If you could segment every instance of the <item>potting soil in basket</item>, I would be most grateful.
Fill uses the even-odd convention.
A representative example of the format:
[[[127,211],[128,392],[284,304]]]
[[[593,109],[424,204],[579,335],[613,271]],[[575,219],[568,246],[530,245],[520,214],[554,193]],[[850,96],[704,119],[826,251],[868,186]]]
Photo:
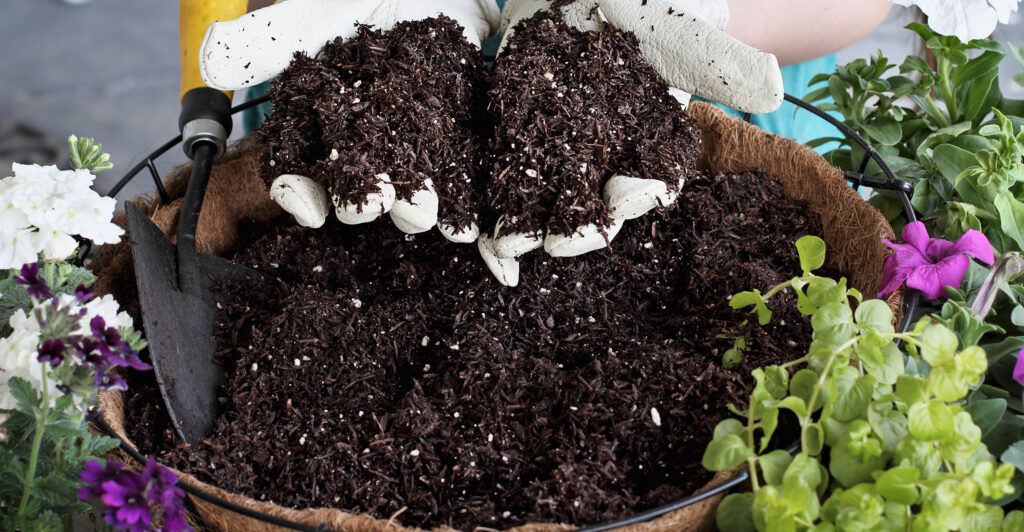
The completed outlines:
[[[786,298],[773,298],[774,320],[765,329],[726,304],[731,293],[776,284],[799,271],[792,241],[821,228],[804,207],[784,199],[777,182],[751,173],[695,178],[684,188],[677,208],[637,219],[623,229],[611,249],[564,260],[533,253],[522,260],[531,285],[512,290],[496,283],[471,246],[453,246],[435,232],[410,237],[383,223],[341,228],[335,221],[318,231],[296,227],[288,220],[254,239],[235,259],[258,267],[270,280],[242,282],[231,287],[238,295],[218,313],[216,339],[227,376],[221,393],[223,411],[209,437],[193,449],[178,447],[156,392],[137,394],[126,405],[127,422],[140,449],[223,489],[293,507],[330,506],[387,518],[401,511],[398,522],[425,527],[442,524],[464,529],[549,521],[585,524],[614,519],[689,495],[711,477],[699,467],[703,449],[728,403],[741,404],[752,368],[793,358],[806,347],[810,328]],[[724,369],[720,358],[741,335],[750,349],[738,369]]]
[[[611,45],[648,81],[611,77],[623,98],[603,89],[581,100],[600,107],[578,116],[558,106],[575,98],[554,87],[521,84],[524,101],[548,112],[534,127],[579,131],[578,156],[546,152],[558,142],[526,143],[526,159],[513,156],[531,116],[529,108],[494,108],[494,100],[518,106],[514,64],[490,93],[496,129],[488,160],[462,162],[481,147],[459,136],[481,124],[456,120],[452,131],[427,133],[422,142],[459,140],[452,148],[405,152],[364,146],[368,159],[331,158],[325,139],[362,132],[367,139],[387,137],[392,126],[373,114],[385,110],[391,97],[368,78],[360,93],[334,102],[360,127],[327,132],[312,125],[326,106],[280,105],[274,116],[321,138],[311,146],[286,139],[276,144],[264,137],[260,171],[269,182],[268,161],[288,151],[305,152],[280,171],[308,171],[329,186],[341,186],[351,168],[367,164],[400,164],[413,182],[439,163],[419,156],[456,156],[458,172],[483,172],[462,192],[441,182],[442,216],[463,224],[475,209],[460,210],[452,195],[502,211],[522,206],[529,231],[549,215],[548,230],[605,220],[602,205],[589,201],[576,221],[526,172],[502,181],[486,174],[505,165],[561,160],[543,173],[585,162],[589,171],[567,170],[555,188],[593,194],[620,165],[646,177],[667,178],[674,167],[688,175],[676,205],[625,223],[609,249],[558,260],[537,251],[521,258],[521,286],[503,287],[491,276],[474,246],[449,244],[435,231],[407,236],[385,222],[345,227],[333,219],[316,231],[296,226],[290,217],[271,224],[250,224],[238,238],[232,221],[267,214],[266,196],[253,201],[253,151],[225,163],[224,173],[214,175],[204,210],[218,219],[199,231],[199,242],[219,251],[245,243],[234,259],[260,269],[267,279],[225,285],[236,296],[220,306],[216,326],[217,357],[225,367],[220,416],[208,437],[192,449],[178,443],[153,382],[135,380],[126,401],[123,424],[140,450],[225,491],[293,508],[330,507],[417,527],[502,528],[529,523],[593,524],[616,519],[687,496],[711,479],[699,461],[716,423],[749,392],[751,369],[802,355],[811,329],[788,296],[772,298],[773,321],[764,328],[726,303],[734,292],[771,287],[800,271],[793,242],[804,234],[821,234],[840,248],[839,264],[880,264],[884,219],[836,200],[853,194],[841,184],[824,181],[825,162],[732,124],[719,113],[701,108],[702,125],[711,127],[703,162],[743,168],[732,173],[694,171],[697,137],[690,119],[679,113],[655,74],[636,60],[634,37],[606,32],[583,47],[596,53]],[[379,34],[363,30],[359,40],[332,57],[337,60],[388,50],[400,55],[410,50],[373,45]],[[738,368],[724,369],[721,357],[742,336],[748,348]],[[539,30],[520,34],[542,41],[564,30],[541,15]],[[459,62],[468,77],[440,90],[458,92],[480,72]],[[449,21],[434,21],[440,40],[458,34]],[[871,241],[870,254],[845,241],[846,232]],[[499,196],[527,199],[529,187],[536,206],[496,201]],[[766,175],[749,171],[764,163],[787,187]],[[322,73],[322,67],[300,58],[297,69]],[[606,144],[609,126],[629,131]],[[808,188],[798,185],[797,168],[809,174]],[[804,194],[814,209],[786,197]],[[755,149],[746,159],[725,152]],[[652,117],[672,114],[672,120],[655,124]],[[841,236],[834,215],[845,216]],[[812,210],[830,220],[824,229]]]

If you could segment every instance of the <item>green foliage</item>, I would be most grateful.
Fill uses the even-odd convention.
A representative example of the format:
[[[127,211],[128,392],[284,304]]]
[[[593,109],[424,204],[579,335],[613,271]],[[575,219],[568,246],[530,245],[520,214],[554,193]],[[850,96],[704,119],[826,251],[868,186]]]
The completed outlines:
[[[81,484],[78,474],[86,460],[93,460],[116,447],[119,443],[116,439],[90,434],[84,414],[70,395],[63,396],[49,406],[45,397],[24,380],[15,377],[10,380],[10,390],[19,405],[16,410],[6,411],[7,419],[0,427],[7,437],[0,444],[0,530],[48,530],[61,529],[61,517],[85,511],[89,506],[77,500],[76,491]]]
[[[38,389],[22,378],[13,377],[7,382],[6,391],[15,400],[16,409],[0,410],[0,503],[0,530],[63,530],[63,517],[87,510],[88,506],[77,499],[76,491],[81,484],[79,474],[85,461],[97,459],[118,445],[117,439],[93,435],[88,431],[87,411],[96,404],[97,391],[92,368],[71,362],[75,355],[67,353],[63,362],[55,366],[49,363],[40,365],[42,386]],[[79,327],[80,317],[77,310],[55,306],[51,300],[31,308],[32,302],[22,287],[12,282],[16,272],[10,271],[0,283],[3,325],[7,326],[9,315],[19,309],[28,310],[32,317],[42,323],[39,342],[50,339],[63,338]],[[62,262],[48,261],[40,264],[40,274],[54,293],[73,294],[79,285],[91,285],[96,277],[88,270]],[[121,329],[122,339],[135,351],[146,345],[137,331]],[[47,382],[57,382],[66,393],[54,398]],[[8,327],[2,337],[11,333]]]
[[[968,394],[978,388],[990,360],[981,346],[961,344],[954,329],[925,317],[906,333],[896,333],[888,304],[878,300],[861,301],[860,294],[839,282],[817,276],[807,270],[808,265],[820,264],[818,247],[799,244],[803,275],[768,290],[757,302],[745,295],[737,306],[758,308],[785,288],[805,292],[798,306],[810,319],[814,334],[806,355],[785,365],[764,367],[753,372],[755,383],[742,418],[724,420],[717,426],[701,463],[715,472],[745,466],[751,475],[751,491],[732,494],[722,501],[717,513],[718,527],[724,531],[841,530],[1017,530],[1024,517],[1018,512],[1007,512],[995,502],[1015,493],[1014,469],[1024,470],[1024,442],[1012,443],[995,456],[983,440],[1000,426],[992,420],[1005,414],[1006,399],[981,398],[964,407]],[[783,409],[799,424],[799,447],[796,455],[769,449]]]
[[[1024,148],[1024,100],[1005,98],[998,84],[999,66],[1008,54],[1023,64],[1021,49],[981,39],[964,43],[953,37],[939,35],[917,22],[907,27],[920,36],[934,57],[934,67],[922,57],[911,56],[896,66],[880,53],[866,59],[857,59],[831,73],[817,75],[810,84],[816,88],[806,98],[814,103],[832,98],[818,107],[841,114],[845,123],[871,142],[899,179],[915,184],[911,203],[930,233],[952,241],[971,229],[983,232],[995,248],[997,261],[990,269],[973,262],[960,288],[948,289],[949,299],[936,307],[923,304],[918,315],[929,315],[955,334],[961,346],[978,345],[987,356],[988,368],[981,385],[968,381],[947,366],[938,370],[934,379],[942,385],[935,397],[943,399],[969,391],[962,403],[968,410],[977,402],[1000,398],[1006,407],[986,418],[982,441],[997,455],[1016,443],[1024,444],[1024,406],[1021,387],[1012,379],[1013,362],[1024,343],[1024,285],[1016,281],[1024,267]],[[845,170],[858,170],[865,151],[849,139],[821,139],[811,145],[838,140],[841,146],[825,155],[834,164]],[[870,202],[889,218],[897,234],[906,223],[895,192],[876,190]],[[930,364],[911,361],[907,372],[932,371]],[[861,362],[876,372],[877,353],[869,358],[861,354]],[[878,165],[872,161],[865,172],[882,176]],[[895,362],[895,351],[884,347],[885,360]],[[1016,496],[1024,495],[1024,481],[1020,483]],[[995,403],[984,404],[991,410]]]
[[[93,138],[79,138],[72,134],[68,139],[71,155],[72,164],[74,168],[87,170],[94,174],[106,170],[112,169],[113,165],[110,161],[109,154],[101,152],[102,145],[95,142]]]

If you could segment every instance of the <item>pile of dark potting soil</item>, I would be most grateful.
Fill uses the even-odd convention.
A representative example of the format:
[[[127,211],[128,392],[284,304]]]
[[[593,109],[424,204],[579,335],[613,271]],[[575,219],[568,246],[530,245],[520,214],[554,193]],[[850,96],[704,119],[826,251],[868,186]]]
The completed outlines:
[[[693,120],[685,114],[655,70],[642,58],[635,35],[611,28],[601,32],[579,32],[543,12],[519,23],[495,63],[488,103],[496,131],[491,143],[491,178],[487,186],[490,212],[507,215],[497,236],[519,232],[532,233],[544,228],[555,234],[570,234],[580,226],[593,223],[603,227],[610,221],[602,196],[604,182],[616,174],[663,180],[673,192],[678,189],[679,180],[693,174],[700,134]]]
[[[232,287],[239,295],[217,314],[216,340],[227,375],[221,391],[223,411],[209,437],[191,450],[178,445],[154,389],[134,395],[126,408],[133,438],[143,451],[224,489],[293,507],[328,506],[390,518],[410,526],[505,527],[531,522],[593,524],[625,516],[687,496],[711,478],[699,465],[703,450],[729,402],[742,406],[753,368],[801,356],[809,343],[810,328],[789,296],[773,299],[774,320],[764,328],[727,304],[730,294],[755,288],[764,290],[800,271],[792,242],[804,234],[820,234],[819,221],[808,216],[806,206],[784,200],[779,184],[751,173],[692,178],[681,192],[678,207],[628,222],[610,248],[565,260],[538,253],[522,257],[524,284],[517,288],[502,287],[487,270],[473,246],[447,244],[436,231],[409,237],[387,223],[308,230],[287,221],[268,230],[235,258],[269,275],[271,282],[242,282]],[[751,346],[738,369],[724,370],[720,358],[739,335]]]
[[[425,187],[424,181],[431,178],[439,196],[439,218],[460,230],[475,219],[479,198],[480,147],[489,135],[486,114],[474,111],[485,107],[487,69],[479,49],[467,43],[457,22],[443,16],[419,21],[399,23],[387,33],[361,26],[356,37],[344,42],[340,37],[326,46],[315,60],[299,52],[269,93],[275,109],[257,132],[262,145],[261,172],[268,184],[280,174],[301,174],[318,181],[341,200],[360,205],[368,194],[378,191],[376,176],[385,172],[395,186],[398,199],[406,199]]]

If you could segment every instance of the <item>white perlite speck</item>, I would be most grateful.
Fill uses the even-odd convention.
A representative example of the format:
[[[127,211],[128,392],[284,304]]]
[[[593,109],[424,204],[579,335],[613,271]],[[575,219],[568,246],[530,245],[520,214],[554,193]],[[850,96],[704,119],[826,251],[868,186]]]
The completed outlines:
[[[337,149],[332,149],[329,155],[329,159],[332,161],[336,161],[340,156],[340,155]]]
[[[420,452],[418,449],[415,449],[409,452],[410,456],[415,457],[419,456]]]
[[[352,305],[356,308],[361,308],[362,304],[361,300],[357,298],[352,298],[351,301]]]
[[[316,265],[312,270],[314,273],[318,273],[323,271],[323,267],[320,265]]]
[[[251,365],[251,369],[253,372],[257,371],[258,367],[258,363],[255,363],[255,362]]]
[[[661,427],[661,419],[660,415],[658,411],[655,407],[652,407],[650,413],[653,423],[657,426]]]
[[[430,336],[424,336],[421,341],[421,346],[426,347],[429,345],[430,338],[428,337]]]
[[[294,365],[297,366],[301,366],[301,362],[300,359],[296,358],[295,360],[294,358]]]

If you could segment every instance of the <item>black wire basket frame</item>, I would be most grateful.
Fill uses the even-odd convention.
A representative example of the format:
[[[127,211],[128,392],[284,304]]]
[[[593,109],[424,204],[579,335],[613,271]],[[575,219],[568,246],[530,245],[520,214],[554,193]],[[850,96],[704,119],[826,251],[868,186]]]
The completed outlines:
[[[895,191],[901,202],[904,216],[909,223],[917,220],[909,198],[913,191],[913,185],[897,178],[882,156],[862,137],[855,131],[827,113],[808,103],[787,93],[783,98],[801,109],[808,111],[831,124],[865,150],[857,171],[846,171],[844,177],[853,184],[878,189]],[[621,519],[580,528],[577,532],[601,532],[648,521],[725,492],[749,480],[749,473],[745,468],[721,485],[692,495],[686,498]],[[304,532],[337,532],[325,525],[313,526],[288,520],[242,506],[183,482],[179,485],[187,494],[230,511],[277,526]],[[114,197],[145,168],[149,171],[161,202],[167,204],[170,200],[154,161],[182,141],[182,136],[178,135],[159,147],[126,173],[105,195]],[[147,459],[111,429],[101,416],[97,416],[95,423],[110,436],[119,440],[121,449],[137,462],[144,465]],[[904,332],[908,329],[918,304],[920,295],[917,291],[907,290],[910,296],[905,306],[903,319],[899,331]],[[262,96],[243,103],[232,108],[232,114],[237,113],[269,101],[269,96]],[[875,162],[885,175],[881,177],[865,174],[868,165],[871,161]],[[91,249],[91,242],[84,241],[76,260],[83,261]],[[750,112],[742,117],[749,122],[751,118]],[[795,445],[786,450],[791,453],[796,451]]]

